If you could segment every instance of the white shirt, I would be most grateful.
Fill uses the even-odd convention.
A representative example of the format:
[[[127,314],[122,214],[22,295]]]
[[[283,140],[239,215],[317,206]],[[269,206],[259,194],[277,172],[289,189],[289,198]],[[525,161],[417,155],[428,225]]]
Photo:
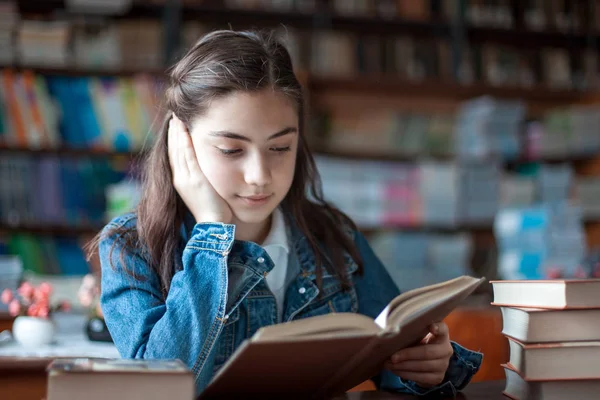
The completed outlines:
[[[288,255],[290,251],[288,232],[284,216],[281,210],[277,207],[272,214],[271,228],[262,246],[270,257],[274,264],[273,269],[266,275],[266,283],[273,294],[276,301],[279,321],[282,318],[286,287],[286,277],[288,265]]]

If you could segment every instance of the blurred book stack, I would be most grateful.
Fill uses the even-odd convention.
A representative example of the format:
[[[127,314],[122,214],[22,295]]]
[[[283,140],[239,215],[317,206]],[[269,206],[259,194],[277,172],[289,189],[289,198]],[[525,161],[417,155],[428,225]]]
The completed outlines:
[[[600,218],[600,202],[597,200],[600,199],[600,178],[592,176],[582,176],[576,178],[575,185],[575,192],[580,205],[583,217],[587,219],[595,219]]]
[[[0,63],[7,64],[14,62],[15,56],[15,46],[14,33],[19,22],[19,14],[15,3],[11,1],[0,1]]]
[[[502,171],[500,166],[497,162],[491,161],[485,162],[481,161],[473,162],[461,162],[460,174],[457,191],[460,197],[459,210],[459,221],[469,224],[483,226],[489,226],[497,212],[499,199],[499,192],[502,176]]]
[[[492,281],[494,296],[494,305],[501,307],[503,322],[503,334],[508,338],[510,351],[509,363],[504,365],[506,377],[505,395],[516,400],[554,400],[570,398],[580,400],[597,399],[600,388],[600,364],[597,360],[600,356],[600,280],[595,279],[587,280],[538,280]]]
[[[466,233],[442,234],[419,232],[379,232],[370,236],[369,240],[375,252],[380,259],[398,288],[403,292],[409,290],[440,282],[470,273],[470,261],[474,245],[471,235]]]
[[[407,156],[429,155],[440,156],[449,156],[454,154],[454,128],[455,116],[451,113],[414,113],[382,109],[356,112],[352,110],[341,110],[314,116],[314,134],[318,135],[315,145],[321,148],[328,148],[343,152],[369,152],[375,154]]]
[[[59,20],[51,21],[23,20],[20,24],[17,33],[17,38],[18,60],[22,65],[30,65],[46,67],[64,67],[70,64],[69,42],[70,36],[70,26],[68,22]]]
[[[157,70],[165,66],[163,47],[163,28],[160,21],[151,19],[127,19],[109,20],[100,16],[84,18],[72,15],[67,17],[68,13],[77,10],[71,9],[58,14],[66,14],[62,19],[57,15],[54,19],[21,17],[15,2],[0,1],[0,62],[6,65],[15,64],[26,67],[60,68],[64,67],[105,69],[109,71],[119,69]],[[101,8],[111,5],[98,3]]]
[[[583,156],[597,153],[600,149],[600,135],[598,131],[600,124],[600,113],[597,106],[584,106],[578,105],[567,108],[548,111],[540,120],[528,122],[526,130],[526,141],[525,156],[531,159],[542,158],[563,157],[567,155]]]
[[[325,199],[331,202],[349,215],[360,227],[416,227],[455,228],[464,225],[490,226],[497,211],[500,186],[502,175],[499,167],[496,163],[472,162],[445,162],[423,161],[414,163],[382,162],[355,160],[354,161],[317,155],[316,160],[323,183]]]
[[[541,165],[537,172],[537,177],[536,181],[537,185],[538,200],[544,203],[554,203],[568,200],[573,189],[573,172],[572,167],[568,164],[560,164],[556,165]]]
[[[536,185],[533,177],[512,173],[505,173],[503,176],[500,189],[500,207],[520,207],[533,204],[536,200]]]
[[[461,187],[460,182],[461,171],[458,165],[450,163],[434,162],[424,162],[419,165],[419,179],[418,183],[420,187],[419,194],[423,205],[421,214],[422,223],[427,226],[433,226],[452,227],[459,225],[459,202],[463,199],[460,191]]]
[[[158,100],[161,92],[161,81],[146,75],[139,75],[129,78],[98,78],[53,76],[43,77],[28,71],[21,73],[7,69],[0,71],[0,144],[10,147],[35,148],[51,149],[61,147],[84,149],[127,151],[139,150],[154,136],[150,134],[150,128],[159,112]]]
[[[25,233],[21,234],[14,234],[4,240],[2,238],[4,251],[8,254],[17,255],[21,264],[22,271],[29,276],[63,276],[80,277],[90,272],[90,268],[88,264],[82,247],[85,242],[84,240],[70,237],[49,237]],[[16,270],[16,266],[9,266],[8,272]],[[8,257],[8,255],[0,253],[0,257]]]
[[[59,158],[55,156],[38,156],[10,154],[0,157],[0,223],[9,226],[29,225],[74,227],[81,226],[99,227],[106,222],[106,210],[105,189],[106,185],[117,183],[129,175],[129,168],[122,168],[108,159],[72,158]]]
[[[469,159],[478,159],[490,157],[497,157],[503,159],[513,159],[520,155],[520,146],[519,135],[525,114],[525,106],[522,102],[501,100],[486,96],[469,100],[461,104],[457,114],[457,121],[455,127],[456,153],[459,157]]]
[[[506,208],[499,211],[494,222],[494,231],[499,250],[498,272],[503,279],[539,279],[563,277],[575,277],[582,274],[581,265],[585,256],[586,242],[580,211],[577,206],[567,203],[557,203],[530,207]]]

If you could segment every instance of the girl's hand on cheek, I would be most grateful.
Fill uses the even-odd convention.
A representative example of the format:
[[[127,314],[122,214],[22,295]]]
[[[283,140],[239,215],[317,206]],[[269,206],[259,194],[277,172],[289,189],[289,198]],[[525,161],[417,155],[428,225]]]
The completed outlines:
[[[195,218],[197,223],[202,222],[212,222],[231,223],[233,219],[232,211],[224,199],[220,197],[205,176],[201,169],[196,156],[191,138],[183,122],[174,114],[169,122],[168,139],[168,152],[174,187],[188,208]]]

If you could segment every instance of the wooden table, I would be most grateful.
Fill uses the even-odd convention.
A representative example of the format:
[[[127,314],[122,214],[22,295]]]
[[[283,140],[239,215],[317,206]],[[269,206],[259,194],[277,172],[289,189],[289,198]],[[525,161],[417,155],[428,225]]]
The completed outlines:
[[[0,357],[0,399],[23,400],[40,400],[46,396],[47,377],[46,372],[46,367],[51,360],[37,360],[29,359],[25,360],[14,358],[8,358]]]
[[[30,360],[4,359],[0,358],[0,399],[23,400],[42,400],[46,394],[47,378],[45,368],[50,360]],[[501,393],[504,388],[504,381],[492,381],[472,383],[455,398],[465,400],[481,400],[485,399],[496,400],[508,400]],[[419,397],[407,395],[400,395],[374,391],[352,392],[338,398],[336,400],[376,400],[397,399],[401,400],[418,399]]]
[[[448,317],[446,321],[451,331],[451,338],[469,348],[479,349],[486,355],[481,369],[465,392],[468,397],[457,397],[461,399],[508,399],[500,394],[504,386],[503,380],[498,383],[488,383],[491,381],[503,378],[504,372],[500,364],[507,361],[508,351],[506,339],[501,336],[501,317],[498,310],[487,307],[483,308],[465,308],[457,310]],[[51,360],[47,359],[20,359],[0,357],[0,399],[29,400],[40,400],[46,395],[47,378],[45,369]],[[359,397],[345,397],[349,399],[371,399],[401,398],[409,399],[413,397],[400,397],[379,392],[360,392]],[[4,329],[9,329],[12,321],[0,318],[0,326]],[[479,330],[473,330],[473,326],[486,327],[485,335],[481,335]],[[358,390],[369,390],[369,385],[361,385]],[[346,396],[355,396],[352,392]]]
[[[491,381],[472,383],[463,391],[458,393],[454,399],[461,400],[508,400],[510,399],[502,394],[505,383],[504,379],[503,380]],[[404,400],[423,399],[423,397],[408,395],[402,395],[383,392],[372,391],[370,392],[359,392],[349,393],[334,400]],[[438,397],[436,399],[449,399],[453,397],[446,397],[442,398]]]

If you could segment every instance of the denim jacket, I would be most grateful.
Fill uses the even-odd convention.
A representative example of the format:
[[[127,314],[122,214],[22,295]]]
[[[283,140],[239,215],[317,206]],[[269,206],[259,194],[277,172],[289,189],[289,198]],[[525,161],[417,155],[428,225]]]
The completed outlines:
[[[263,279],[273,266],[271,259],[262,247],[252,242],[235,240],[235,225],[216,223],[195,223],[191,220],[182,225],[180,253],[175,261],[176,269],[166,299],[162,292],[159,277],[151,269],[140,251],[123,251],[122,240],[113,236],[102,239],[99,249],[102,271],[101,307],[108,327],[122,358],[180,359],[193,371],[198,393],[206,387],[215,373],[233,353],[243,340],[251,337],[259,328],[279,322],[275,299]],[[349,255],[345,257],[347,270],[352,276],[352,287],[345,291],[336,277],[324,272],[320,291],[315,282],[315,257],[303,234],[290,222],[291,248],[288,265],[288,281],[282,321],[290,321],[335,312],[356,312],[375,318],[399,291],[361,233],[352,232],[364,264],[364,274],[356,274],[357,266]],[[410,381],[405,381],[385,369],[373,379],[379,389],[422,395],[435,392],[453,395],[467,384],[480,367],[483,355],[452,343],[454,350],[444,382],[436,387],[425,389]],[[126,214],[111,221],[105,229],[116,226],[136,227],[135,214]],[[121,260],[135,275],[135,279],[125,272]]]

